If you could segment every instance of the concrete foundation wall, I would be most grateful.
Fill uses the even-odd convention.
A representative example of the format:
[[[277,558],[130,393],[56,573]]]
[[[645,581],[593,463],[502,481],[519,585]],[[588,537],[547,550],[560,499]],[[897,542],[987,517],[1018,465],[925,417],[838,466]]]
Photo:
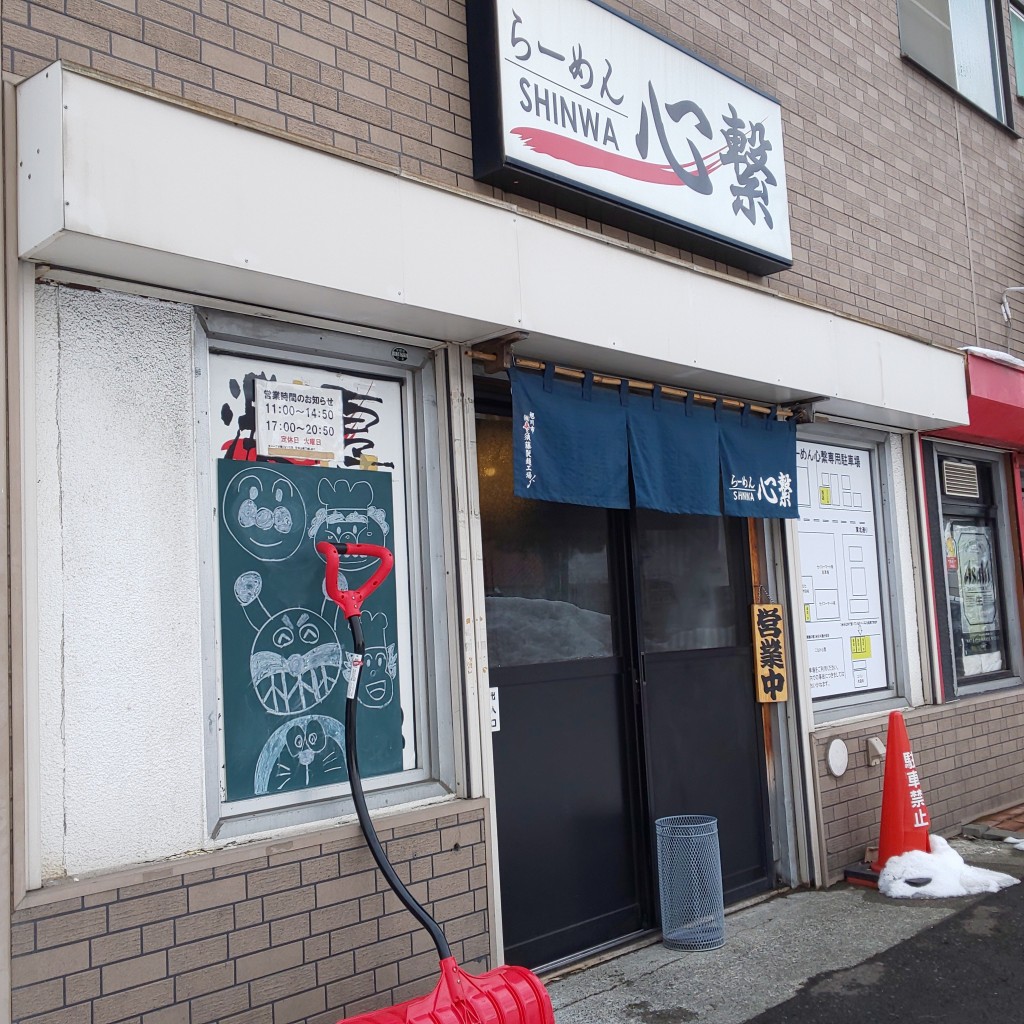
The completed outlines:
[[[1024,801],[1024,693],[1019,687],[1008,693],[974,697],[946,705],[903,711],[934,833],[947,833],[985,813]],[[887,715],[868,722],[819,729],[813,736],[814,764],[820,797],[821,823],[827,856],[828,883],[842,878],[843,868],[863,858],[866,846],[878,844],[881,815],[882,786],[885,762],[869,767],[865,741],[874,735],[886,742]],[[826,760],[828,745],[836,738],[846,741],[850,757],[849,770],[839,779],[829,773]]]
[[[208,855],[31,895],[32,907],[18,910],[13,916],[13,1020],[23,1024],[324,1024],[429,991],[436,979],[437,955],[430,938],[387,888],[356,828],[346,826],[295,840]],[[409,813],[381,821],[379,835],[400,876],[443,927],[457,960],[475,974],[491,967],[490,918],[485,880],[489,850],[483,801],[457,804],[443,816]]]

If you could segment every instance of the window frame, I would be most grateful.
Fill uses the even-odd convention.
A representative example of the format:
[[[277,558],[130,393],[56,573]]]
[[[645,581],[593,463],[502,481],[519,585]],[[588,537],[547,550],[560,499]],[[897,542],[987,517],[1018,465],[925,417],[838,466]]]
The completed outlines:
[[[1014,124],[1012,112],[1003,11],[998,0],[984,0],[988,14],[987,23],[990,45],[993,93],[997,109],[995,114],[967,95],[956,83],[954,70],[954,81],[950,81],[943,73],[912,52],[913,46],[908,43],[908,18],[906,10],[908,4],[920,5],[917,0],[897,0],[897,10],[901,57],[922,71],[935,81],[952,92],[961,100],[997,124],[1014,132]],[[949,37],[951,48],[954,44],[953,29],[950,25]],[[926,11],[926,16],[933,17]]]
[[[1024,99],[1024,6],[1011,2],[1008,6],[1008,13],[1010,28],[1010,50],[1013,54],[1014,72],[1014,90],[1017,98]],[[1021,33],[1020,44],[1020,52],[1018,52],[1017,38],[1014,33],[1015,18],[1019,24]]]
[[[952,701],[967,696],[1012,688],[1024,682],[1024,653],[1022,649],[1021,606],[1019,591],[1019,568],[1014,559],[1018,549],[1015,541],[1016,519],[1016,497],[1011,505],[1008,476],[1012,471],[1006,451],[932,439],[924,443],[925,482],[928,489],[929,539],[932,574],[935,582],[936,621],[943,690],[946,701]],[[977,682],[963,682],[958,678],[952,646],[953,629],[944,558],[943,502],[940,461],[943,456],[970,462],[985,463],[991,467],[1000,581],[1000,598],[1003,604],[1003,620],[1006,636],[1005,645],[1009,667],[1000,674],[989,674]]]
[[[404,359],[396,361],[394,343],[196,307],[194,317],[196,449],[199,508],[205,522],[198,541],[202,565],[203,667],[204,704],[208,726],[204,740],[207,835],[214,840],[251,837],[355,814],[348,783],[280,796],[227,801],[222,786],[223,745],[217,717],[224,710],[220,689],[215,515],[206,515],[216,507],[215,461],[210,456],[209,360],[219,354],[319,369],[383,377],[403,383],[403,433],[408,470],[406,510],[408,529],[416,763],[412,769],[364,780],[367,803],[373,809],[454,796],[458,785],[454,710],[459,704],[449,639],[455,597],[450,574],[445,572],[445,554],[453,544],[443,488],[442,453],[446,430],[439,415],[438,378],[444,371],[429,348],[403,344]]]
[[[893,499],[895,488],[893,460],[903,457],[903,449],[893,453],[890,433],[835,424],[814,423],[798,427],[797,443],[833,444],[868,451],[873,459],[871,473],[878,556],[879,587],[882,605],[881,627],[887,638],[886,671],[889,684],[886,688],[859,693],[849,693],[811,700],[814,722],[819,725],[858,716],[889,711],[907,706],[911,701],[912,685],[908,647],[908,632],[905,617],[896,613],[903,607],[906,597],[900,558],[899,527]],[[791,582],[794,609],[802,608],[799,579]],[[795,563],[802,573],[799,546],[799,519],[792,524],[797,540]],[[904,477],[908,504],[913,487],[912,476],[905,472]],[[804,647],[799,660],[806,658],[806,631],[798,639]],[[910,550],[902,553],[904,557],[910,557]]]

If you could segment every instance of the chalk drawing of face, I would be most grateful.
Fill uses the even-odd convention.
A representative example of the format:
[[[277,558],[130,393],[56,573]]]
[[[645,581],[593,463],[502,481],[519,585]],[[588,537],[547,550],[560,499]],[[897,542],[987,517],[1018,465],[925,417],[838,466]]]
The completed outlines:
[[[323,541],[335,544],[346,543],[385,546],[390,530],[385,511],[374,505],[373,489],[369,482],[322,479],[318,488],[318,497],[322,505],[315,513],[308,534],[314,545]],[[360,557],[344,557],[340,565],[347,573],[376,565],[376,559]]]
[[[341,723],[328,716],[308,715],[285,723],[276,730],[267,741],[259,758],[254,776],[254,791],[257,795],[292,789],[324,785],[344,781],[347,777],[345,758],[344,731]]]
[[[363,632],[367,644],[358,693],[359,703],[368,709],[382,708],[391,704],[395,695],[395,682],[398,671],[397,650],[395,642],[387,642],[388,616],[382,612],[375,613],[364,611],[362,615]],[[348,682],[353,681],[356,670],[353,653],[345,649],[343,653],[344,660],[343,673]]]
[[[288,559],[298,548],[306,528],[306,511],[302,496],[288,479],[270,467],[252,466],[241,471],[230,480],[225,490],[222,514],[229,533],[243,549],[261,561],[274,562]]]
[[[260,702],[270,714],[289,715],[310,710],[329,696],[340,677],[342,650],[335,628],[324,617],[310,609],[295,607],[271,615],[261,601],[262,579],[257,572],[246,572],[235,581],[234,592],[249,621],[257,631],[250,654],[250,671],[252,684]]]

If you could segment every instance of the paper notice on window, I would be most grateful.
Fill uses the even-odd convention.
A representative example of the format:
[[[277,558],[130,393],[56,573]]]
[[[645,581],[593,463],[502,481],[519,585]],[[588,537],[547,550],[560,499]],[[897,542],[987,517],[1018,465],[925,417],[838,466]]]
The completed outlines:
[[[871,451],[800,440],[797,446],[801,583],[811,694],[819,699],[887,688],[888,684],[879,571],[880,555],[872,487]]]
[[[344,440],[340,402],[340,392],[296,384],[290,385],[275,381],[256,381],[256,430],[257,452],[265,457],[308,458],[323,461],[332,461]]]

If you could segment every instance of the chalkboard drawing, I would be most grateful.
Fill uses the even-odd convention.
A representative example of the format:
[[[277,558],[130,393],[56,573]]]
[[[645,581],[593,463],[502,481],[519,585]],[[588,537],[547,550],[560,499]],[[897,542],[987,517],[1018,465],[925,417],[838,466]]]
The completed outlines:
[[[343,726],[336,719],[323,715],[307,715],[284,723],[270,736],[259,757],[254,775],[254,794],[259,795],[291,789],[312,787],[344,781],[347,777]]]
[[[333,618],[336,632],[340,608],[327,592],[326,583],[326,579],[321,581],[321,592],[322,596],[321,615],[324,618],[329,620]],[[339,570],[338,577],[338,589],[342,591],[352,589],[349,584],[346,575]]]
[[[306,528],[306,508],[301,493],[291,481],[269,466],[252,466],[241,471],[230,480],[225,488],[221,511],[227,531],[245,551],[264,563],[287,560],[298,548]]]
[[[366,647],[362,676],[358,693],[359,704],[371,709],[388,707],[394,699],[398,664],[396,644],[387,640],[388,616],[383,612],[369,612],[364,610],[362,614],[362,625]],[[353,681],[358,670],[352,653],[345,649],[343,670],[347,683]]]
[[[365,479],[352,483],[344,479],[325,478],[320,481],[317,492],[321,507],[317,509],[307,534],[315,545],[323,541],[335,544],[366,544],[385,547],[390,528],[386,511],[375,504],[373,487]],[[376,559],[356,556],[345,558],[342,564],[347,574],[376,566]]]
[[[323,616],[309,609],[296,606],[271,615],[261,600],[262,578],[258,572],[248,571],[237,577],[234,586],[234,594],[250,623],[257,632],[251,651],[250,670],[252,685],[263,707],[273,715],[291,715],[310,710],[326,698],[337,683],[341,670],[342,650],[336,630]]]

